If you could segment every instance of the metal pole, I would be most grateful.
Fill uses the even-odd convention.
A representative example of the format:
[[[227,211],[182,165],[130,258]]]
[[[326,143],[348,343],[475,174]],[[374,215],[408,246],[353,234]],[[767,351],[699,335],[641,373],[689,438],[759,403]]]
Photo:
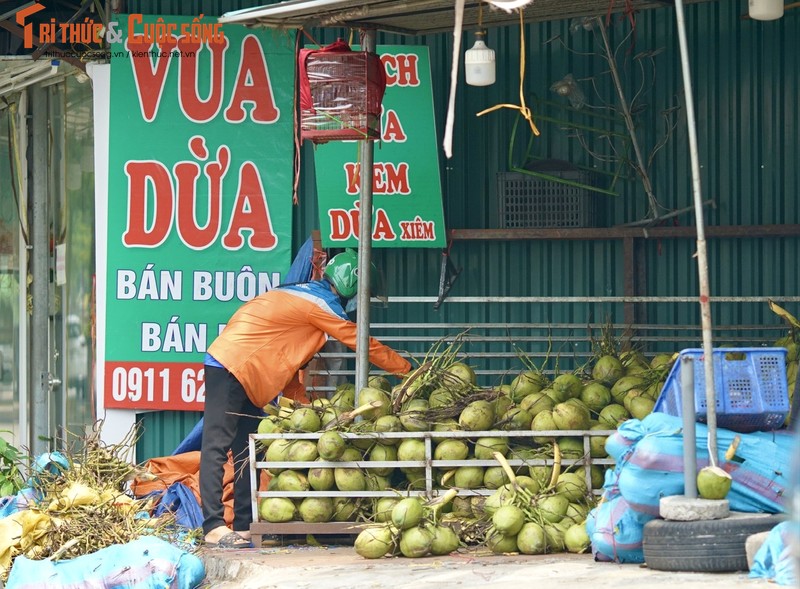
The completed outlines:
[[[48,319],[49,311],[49,237],[48,214],[48,129],[47,91],[39,86],[32,86],[30,90],[32,142],[32,178],[31,211],[32,223],[30,256],[32,311],[30,340],[31,408],[31,435],[30,446],[34,457],[49,450],[49,421]]]
[[[683,77],[692,174],[692,182],[697,232],[697,249],[701,318],[703,341],[707,413],[709,461],[711,466],[717,466],[716,411],[716,397],[714,385],[713,351],[707,252],[705,238],[701,183],[695,117],[686,31],[683,0],[676,0],[675,4],[677,25]]]
[[[689,356],[681,356],[680,360],[681,382],[681,410],[683,426],[684,491],[684,496],[691,499],[697,499],[696,479],[697,475],[696,447],[696,423],[694,384],[694,359]]]
[[[370,291],[371,278],[372,222],[372,204],[373,188],[372,183],[374,147],[372,140],[367,139],[359,141],[360,155],[359,248],[358,255],[359,277],[357,298],[357,336],[356,359],[356,406],[359,391],[367,385],[369,370]],[[362,35],[361,50],[367,52],[375,52],[375,30],[365,30]]]

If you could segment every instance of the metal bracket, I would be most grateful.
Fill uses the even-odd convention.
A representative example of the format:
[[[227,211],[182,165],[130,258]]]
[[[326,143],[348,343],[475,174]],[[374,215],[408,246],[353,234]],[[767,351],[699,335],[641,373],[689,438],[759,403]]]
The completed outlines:
[[[437,300],[434,304],[434,310],[438,310],[444,300],[447,296],[456,279],[461,272],[463,268],[456,268],[450,259],[449,247],[442,252],[442,260],[438,295]]]

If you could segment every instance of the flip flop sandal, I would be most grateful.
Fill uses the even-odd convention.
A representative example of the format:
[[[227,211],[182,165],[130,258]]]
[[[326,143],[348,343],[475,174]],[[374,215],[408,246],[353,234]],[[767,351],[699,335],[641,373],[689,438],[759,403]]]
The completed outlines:
[[[252,543],[248,540],[240,536],[234,532],[229,532],[223,536],[216,542],[205,542],[205,545],[210,548],[221,549],[243,549],[252,548]]]

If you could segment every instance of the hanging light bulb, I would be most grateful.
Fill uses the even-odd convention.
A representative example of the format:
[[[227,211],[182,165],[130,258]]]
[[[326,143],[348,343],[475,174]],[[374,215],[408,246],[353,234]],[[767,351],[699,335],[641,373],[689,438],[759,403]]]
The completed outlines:
[[[465,68],[466,84],[474,86],[485,86],[493,84],[496,78],[495,69],[495,52],[486,45],[484,39],[485,35],[485,31],[480,30],[475,33],[475,44],[465,52]]]
[[[784,13],[784,0],[749,0],[748,5],[748,12],[751,19],[760,20],[774,20],[783,17]]]

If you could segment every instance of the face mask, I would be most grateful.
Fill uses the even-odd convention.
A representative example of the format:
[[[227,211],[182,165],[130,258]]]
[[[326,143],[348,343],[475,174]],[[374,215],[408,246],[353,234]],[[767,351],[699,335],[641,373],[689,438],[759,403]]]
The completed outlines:
[[[357,310],[357,297],[351,297],[347,302],[345,306],[345,312],[347,313],[351,313]]]

